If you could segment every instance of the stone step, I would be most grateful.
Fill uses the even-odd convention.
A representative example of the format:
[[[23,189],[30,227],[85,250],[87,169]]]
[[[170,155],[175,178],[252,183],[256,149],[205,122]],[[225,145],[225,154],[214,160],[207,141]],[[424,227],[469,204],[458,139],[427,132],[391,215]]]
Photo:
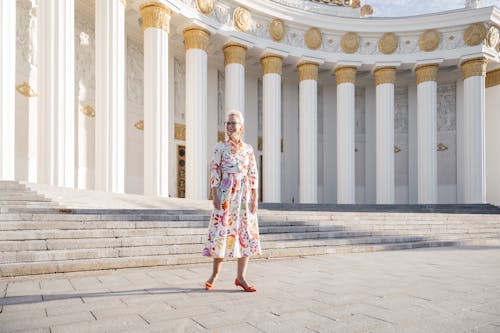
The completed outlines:
[[[142,246],[124,246],[100,248],[49,250],[6,252],[0,253],[0,262],[5,263],[72,260],[125,257],[190,254],[201,253],[203,246],[200,238],[197,243],[191,244],[178,244]],[[434,241],[458,241],[462,239],[484,239],[489,238],[500,239],[498,234],[494,237],[483,235],[468,235],[465,237],[462,235],[455,236],[451,235],[443,237],[401,236],[384,236],[339,238],[317,239],[274,241],[267,241],[263,243],[263,251],[275,249],[286,249],[316,247],[348,246],[374,244],[406,243],[411,242]]]
[[[198,253],[190,255],[169,255],[126,257],[91,259],[53,261],[5,263],[0,264],[0,276],[4,277],[39,274],[43,274],[111,269],[177,265],[200,263],[211,263],[211,258],[203,257]],[[349,246],[325,247],[324,246],[301,248],[283,248],[267,249],[263,255],[253,259],[263,259],[296,256],[305,256],[335,253],[344,253],[367,252],[410,249],[429,247],[433,247],[467,245],[487,245],[496,246],[500,245],[500,239],[465,239],[458,241],[429,241],[363,245]]]

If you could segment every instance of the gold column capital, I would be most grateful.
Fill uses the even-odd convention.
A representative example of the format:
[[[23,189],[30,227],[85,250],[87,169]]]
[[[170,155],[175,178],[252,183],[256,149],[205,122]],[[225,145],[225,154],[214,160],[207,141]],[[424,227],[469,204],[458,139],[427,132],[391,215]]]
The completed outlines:
[[[396,80],[396,67],[389,66],[391,67],[383,67],[377,68],[374,72],[376,86],[387,83],[392,84],[394,85]]]
[[[224,65],[226,66],[233,63],[240,64],[244,66],[245,66],[245,62],[247,47],[243,45],[236,43],[229,43],[223,46],[224,58]]]
[[[209,42],[210,32],[200,27],[194,26],[193,27],[189,27],[184,30],[184,43],[186,51],[193,48],[199,49],[207,51]]]
[[[468,60],[467,60],[461,64],[462,76],[463,80],[473,76],[486,76],[486,69],[487,59],[483,57],[479,58],[476,58]]]
[[[318,76],[318,72],[319,66],[317,63],[311,62],[302,62],[297,65],[299,80],[299,82],[305,80],[316,80],[317,82]]]
[[[270,73],[274,73],[280,75],[282,74],[282,58],[281,56],[273,55],[263,55],[260,60],[262,65],[262,75],[264,75]]]
[[[157,2],[147,2],[140,6],[140,12],[142,19],[142,29],[143,33],[147,28],[154,28],[161,29],[169,33],[170,27],[169,25],[172,11],[166,6],[161,3]]]
[[[352,66],[341,66],[343,67],[339,67],[335,68],[334,72],[336,79],[336,84],[339,85],[343,83],[355,83],[355,79],[357,68]]]
[[[424,82],[428,81],[432,81],[436,82],[437,80],[437,76],[439,65],[437,64],[425,64],[427,65],[423,65],[417,66],[415,70],[416,78],[417,85]]]

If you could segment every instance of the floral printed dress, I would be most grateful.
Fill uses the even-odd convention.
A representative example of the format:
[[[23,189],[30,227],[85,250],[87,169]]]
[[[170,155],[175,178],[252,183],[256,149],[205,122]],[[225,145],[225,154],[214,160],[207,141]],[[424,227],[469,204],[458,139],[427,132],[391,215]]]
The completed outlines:
[[[210,165],[211,173],[211,187],[218,189],[222,209],[213,209],[208,229],[208,238],[202,255],[219,258],[238,258],[261,254],[257,214],[252,214],[250,209],[251,189],[258,188],[258,173],[254,154],[252,146],[241,141],[237,145],[229,140],[216,143],[213,158]]]

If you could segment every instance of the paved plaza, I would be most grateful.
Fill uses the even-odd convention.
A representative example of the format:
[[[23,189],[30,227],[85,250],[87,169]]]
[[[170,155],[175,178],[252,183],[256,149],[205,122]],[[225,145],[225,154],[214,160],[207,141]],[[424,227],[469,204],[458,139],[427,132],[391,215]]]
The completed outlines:
[[[250,261],[248,279],[258,287],[257,293],[246,293],[232,285],[235,276],[236,262],[226,262],[215,290],[207,291],[201,288],[211,269],[210,265],[198,265],[59,274],[33,277],[4,278],[0,280],[1,299],[0,332],[268,332],[500,332],[500,247],[464,247],[460,248],[434,248],[417,250],[330,255],[288,259]]]

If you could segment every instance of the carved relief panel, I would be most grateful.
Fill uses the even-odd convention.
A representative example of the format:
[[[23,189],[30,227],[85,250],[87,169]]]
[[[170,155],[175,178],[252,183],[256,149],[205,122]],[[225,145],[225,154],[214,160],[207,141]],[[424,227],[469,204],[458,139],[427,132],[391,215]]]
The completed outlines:
[[[356,87],[355,92],[355,122],[356,134],[364,134],[365,132],[365,88],[361,87]]]
[[[437,126],[438,132],[449,131],[456,131],[456,82],[449,82],[447,83],[442,83],[438,84],[437,91]]]
[[[185,63],[181,62],[178,58],[174,58],[174,106],[174,119],[175,123],[185,124]]]
[[[404,133],[408,133],[408,87],[395,87],[395,110],[394,119],[395,133],[403,134]]]

